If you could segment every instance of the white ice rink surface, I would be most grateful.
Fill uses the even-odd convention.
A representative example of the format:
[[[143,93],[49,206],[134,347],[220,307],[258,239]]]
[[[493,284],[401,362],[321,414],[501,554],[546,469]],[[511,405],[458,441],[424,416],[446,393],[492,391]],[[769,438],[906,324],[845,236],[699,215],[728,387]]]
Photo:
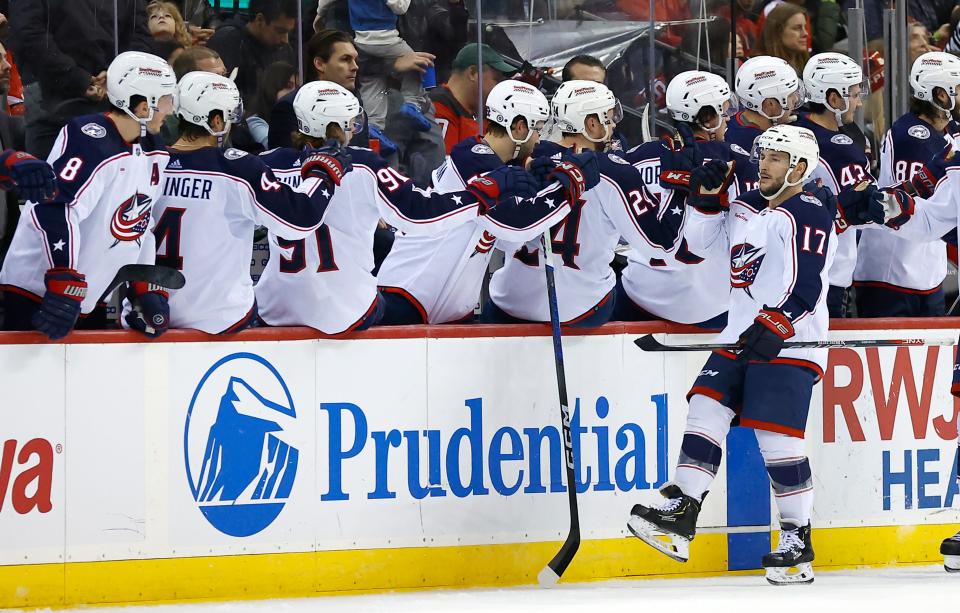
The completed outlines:
[[[549,590],[531,586],[497,589],[440,590],[278,600],[74,609],[69,611],[84,611],[135,613],[305,613],[340,611],[351,613],[380,612],[492,612],[505,613],[535,611],[554,613],[559,611],[689,613],[785,613],[791,611],[822,613],[826,611],[895,611],[899,613],[960,613],[960,574],[947,575],[941,566],[915,566],[910,567],[840,571],[817,571],[815,583],[807,586],[775,587],[767,584],[761,575],[745,575],[693,579],[625,580],[561,585]]]

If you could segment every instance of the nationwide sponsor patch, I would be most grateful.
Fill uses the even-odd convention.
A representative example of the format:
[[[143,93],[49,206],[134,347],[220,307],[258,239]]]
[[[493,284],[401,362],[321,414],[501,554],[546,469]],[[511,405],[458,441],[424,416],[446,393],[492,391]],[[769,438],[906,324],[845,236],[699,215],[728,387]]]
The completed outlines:
[[[494,152],[488,145],[480,143],[473,146],[470,150],[474,153],[484,155],[493,154]]]
[[[918,139],[925,139],[929,138],[930,134],[929,129],[921,125],[916,125],[908,128],[908,135]]]
[[[838,134],[830,138],[831,142],[838,145],[851,145],[854,141],[848,136],[844,134]]]
[[[81,127],[81,132],[88,136],[92,138],[102,138],[106,136],[106,129],[102,126],[98,124],[94,123],[89,123]]]
[[[248,155],[247,152],[232,148],[231,148],[224,151],[224,157],[229,160],[235,160],[243,157]]]

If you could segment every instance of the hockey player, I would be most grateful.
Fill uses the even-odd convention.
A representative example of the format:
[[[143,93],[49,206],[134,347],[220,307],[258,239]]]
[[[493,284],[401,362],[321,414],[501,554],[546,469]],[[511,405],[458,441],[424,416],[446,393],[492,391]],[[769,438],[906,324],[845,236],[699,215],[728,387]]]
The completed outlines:
[[[476,222],[493,207],[500,214],[507,214],[517,197],[536,195],[538,182],[520,167],[496,167],[484,177],[471,179],[461,190],[447,193],[420,190],[406,177],[389,167],[386,161],[366,148],[346,147],[353,169],[344,179],[334,195],[323,224],[309,238],[292,241],[270,234],[270,259],[255,289],[261,319],[269,325],[308,325],[330,335],[365,329],[380,322],[384,312],[384,299],[377,290],[377,281],[373,274],[373,235],[381,218],[408,236],[454,231],[457,226]],[[326,138],[345,146],[355,132],[362,128],[363,111],[357,98],[347,90],[331,82],[319,81],[306,84],[299,90],[293,104],[300,130],[294,142],[308,148],[321,146]],[[283,147],[262,155],[262,159],[273,169],[280,181],[299,185],[301,150]]]
[[[566,216],[583,191],[595,185],[599,179],[591,155],[583,155],[565,161],[555,169],[550,163],[551,178],[535,197],[512,209],[497,208],[474,220],[437,236],[430,237],[399,235],[378,274],[378,280],[387,302],[384,324],[444,323],[472,320],[494,246],[504,249],[509,258],[522,243],[541,234]],[[519,164],[527,160],[540,138],[540,131],[550,116],[549,104],[543,94],[532,85],[508,79],[496,85],[489,94],[486,107],[487,124],[483,138],[470,137],[457,144],[443,165],[433,173],[434,188],[441,193],[459,192],[472,178],[490,173],[506,163]]]
[[[810,519],[813,497],[811,473],[803,438],[813,385],[821,378],[826,357],[824,349],[783,349],[787,340],[823,340],[827,336],[828,314],[826,309],[827,273],[835,251],[832,214],[818,199],[802,191],[801,185],[811,176],[819,158],[817,140],[809,130],[792,126],[774,126],[763,133],[754,144],[759,158],[759,190],[748,192],[731,205],[730,224],[707,222],[719,241],[730,246],[729,278],[731,286],[729,322],[716,341],[739,343],[739,352],[716,351],[710,356],[688,395],[689,412],[674,480],[660,490],[668,500],[662,507],[634,506],[627,526],[634,535],[676,560],[687,561],[701,503],[721,463],[721,446],[734,419],[755,430],[779,511],[781,527],[779,546],[762,559],[770,583],[811,583],[814,554],[810,537]],[[669,536],[671,544],[657,539],[658,534]]]
[[[83,116],[73,119],[60,131],[49,160],[58,178],[59,193],[45,202],[29,202],[23,211],[0,276],[5,309],[4,330],[38,329],[53,340],[66,336],[81,317],[90,315],[120,267],[140,261],[152,264],[153,236],[149,231],[152,209],[169,156],[155,135],[172,106],[176,83],[172,68],[162,59],[145,53],[128,52],[118,55],[107,69],[107,96],[112,106],[108,113]],[[106,321],[91,316],[83,327],[102,327]]]
[[[789,123],[797,118],[793,115],[805,100],[803,84],[793,68],[783,59],[770,56],[757,56],[747,60],[737,71],[735,89],[738,100],[743,109],[733,117],[727,127],[724,139],[735,153],[745,156],[749,156],[754,140],[771,126]],[[744,164],[737,167],[738,194],[756,189],[758,180],[757,165]]]
[[[927,242],[910,241],[891,232],[862,232],[858,246],[858,255],[854,278],[859,317],[893,317],[942,316],[946,313],[941,285],[947,273],[947,258],[945,245],[940,239]],[[931,189],[923,189],[922,184],[935,184],[937,179],[927,163],[941,152],[949,142],[947,130],[960,93],[960,59],[950,53],[928,52],[916,59],[910,72],[910,83],[913,93],[910,103],[910,111],[895,121],[887,133],[881,146],[879,186],[890,187],[910,182],[921,188],[919,196],[930,196]]]
[[[680,226],[686,216],[685,197],[691,183],[718,190],[723,184],[728,200],[737,196],[736,185],[727,175],[726,162],[734,158],[724,138],[728,120],[737,110],[737,100],[724,79],[711,73],[690,71],[676,76],[667,86],[666,99],[667,108],[680,132],[687,135],[680,147],[671,140],[645,143],[626,152],[625,156],[641,173],[644,184],[641,190],[649,190],[651,202],[659,200],[658,215]],[[659,319],[717,329],[725,325],[729,283],[727,279],[728,255],[726,249],[697,253],[690,251],[687,241],[682,239],[676,249],[668,253],[643,241],[633,241],[627,255],[628,263],[621,276],[613,319],[623,321]],[[734,168],[736,174],[748,164],[749,151]],[[704,160],[719,160],[721,165],[701,164]],[[694,141],[700,159],[695,160],[692,153]],[[657,178],[663,177],[665,190]]]
[[[861,97],[868,92],[860,65],[845,55],[837,53],[821,53],[810,58],[802,73],[810,112],[801,116],[794,124],[811,130],[817,138],[820,154],[820,162],[812,178],[820,180],[835,196],[844,188],[851,188],[865,181],[873,181],[864,149],[842,130],[845,123],[852,123],[855,112],[862,106]],[[857,257],[857,231],[842,233],[837,239],[836,254],[829,276],[830,282],[828,304],[831,317],[845,317],[847,292],[852,283]]]
[[[192,72],[182,76],[177,91],[180,138],[170,148],[171,161],[164,177],[162,192],[155,205],[156,262],[184,271],[186,286],[169,294],[151,287],[135,293],[133,310],[124,317],[132,327],[158,328],[164,326],[196,329],[210,333],[229,333],[251,326],[256,318],[256,306],[249,266],[255,226],[262,225],[284,238],[297,239],[311,235],[320,224],[331,196],[348,170],[342,157],[330,152],[316,151],[304,160],[300,171],[304,180],[298,192],[278,181],[272,171],[257,157],[235,149],[219,148],[231,125],[242,118],[240,94],[232,80],[212,73]]]
[[[630,244],[645,243],[665,255],[674,249],[678,240],[681,216],[667,215],[646,187],[642,172],[615,153],[602,153],[622,115],[619,102],[605,85],[589,81],[571,80],[561,84],[552,101],[553,116],[563,135],[561,143],[542,143],[534,149],[535,157],[550,156],[559,159],[581,149],[597,151],[601,181],[576,201],[566,219],[551,228],[552,248],[563,264],[555,270],[560,322],[564,325],[584,327],[601,325],[610,319],[615,305],[615,276],[610,264],[621,236]],[[489,298],[482,321],[505,323],[549,321],[545,277],[538,239],[525,244],[492,275]]]

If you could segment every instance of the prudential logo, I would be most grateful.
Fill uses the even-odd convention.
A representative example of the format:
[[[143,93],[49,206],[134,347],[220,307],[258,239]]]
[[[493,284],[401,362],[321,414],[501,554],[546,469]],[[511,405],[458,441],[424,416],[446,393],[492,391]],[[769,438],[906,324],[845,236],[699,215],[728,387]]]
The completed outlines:
[[[277,370],[265,358],[249,353],[235,353],[221,359],[204,374],[193,395],[187,414],[184,436],[184,450],[187,479],[198,508],[216,529],[231,536],[246,537],[262,531],[278,517],[292,490],[298,464],[299,451],[290,438],[291,431],[295,431],[296,414],[288,388]]]

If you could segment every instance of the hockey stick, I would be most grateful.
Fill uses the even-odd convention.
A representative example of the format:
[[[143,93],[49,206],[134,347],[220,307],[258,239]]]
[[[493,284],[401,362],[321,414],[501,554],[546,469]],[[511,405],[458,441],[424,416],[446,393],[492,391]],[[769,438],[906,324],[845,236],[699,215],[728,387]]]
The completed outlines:
[[[798,348],[858,348],[881,347],[918,346],[951,346],[958,343],[953,339],[916,339],[876,339],[785,342],[783,349]],[[647,335],[634,340],[635,344],[643,351],[654,352],[681,352],[722,350],[733,351],[741,349],[739,345],[734,343],[716,344],[665,345],[656,340],[653,335]]]
[[[576,554],[580,545],[580,534],[575,469],[570,422],[571,418],[568,403],[562,348],[559,313],[555,282],[554,263],[551,234],[549,230],[542,237],[544,251],[548,301],[549,307],[561,416],[566,468],[566,475],[570,520],[569,532],[561,548],[549,563],[538,573],[538,583],[544,587],[550,587],[556,584]]]
[[[125,283],[138,282],[144,282],[160,286],[166,289],[181,289],[185,284],[185,278],[179,271],[166,266],[142,264],[128,264],[122,266],[98,300],[98,304],[105,301],[116,288]]]

